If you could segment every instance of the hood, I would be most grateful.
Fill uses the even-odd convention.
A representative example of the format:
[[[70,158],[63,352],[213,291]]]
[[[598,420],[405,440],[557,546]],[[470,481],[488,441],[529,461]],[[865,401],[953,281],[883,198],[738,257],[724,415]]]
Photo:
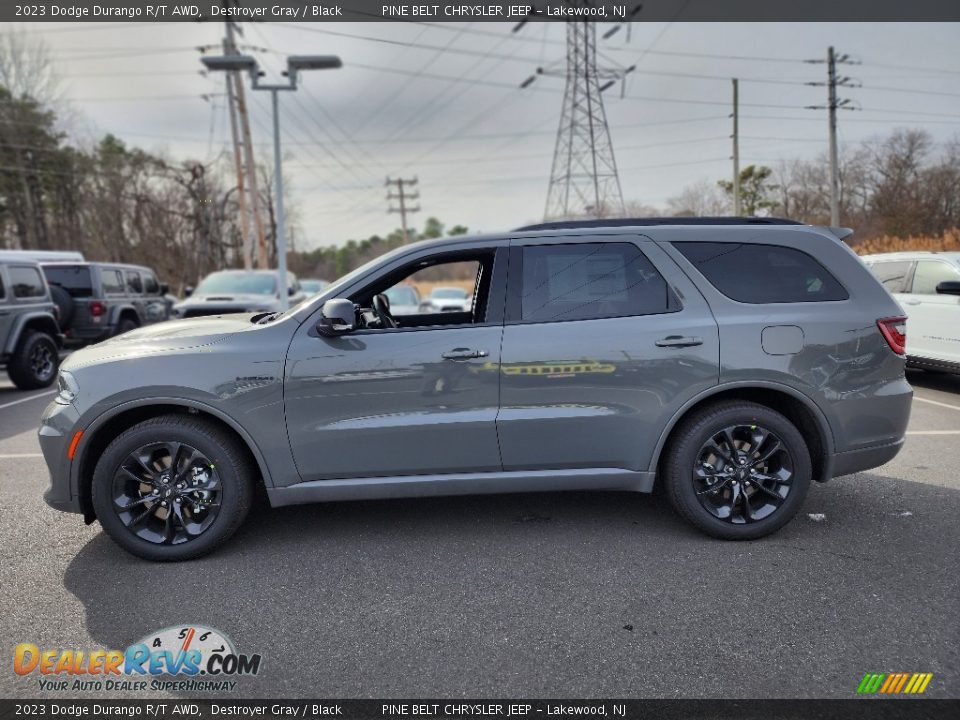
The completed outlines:
[[[251,321],[252,314],[230,314],[232,315],[202,317],[194,319],[168,321],[143,327],[71,353],[62,364],[63,369],[70,370],[106,360],[133,357],[202,347],[216,344],[239,332],[248,331],[259,327]]]

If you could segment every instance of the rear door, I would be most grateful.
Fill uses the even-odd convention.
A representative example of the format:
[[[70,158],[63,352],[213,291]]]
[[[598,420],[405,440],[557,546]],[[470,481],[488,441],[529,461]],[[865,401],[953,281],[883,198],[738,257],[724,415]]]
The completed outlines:
[[[939,294],[935,290],[940,281],[960,281],[960,270],[950,261],[932,258],[917,260],[909,293],[898,297],[908,316],[907,351],[909,356],[960,364],[960,296]]]
[[[718,383],[719,349],[717,326],[702,295],[662,250],[642,236],[604,235],[596,236],[514,239],[511,246],[507,314],[501,354],[501,404],[497,425],[504,470],[611,468],[646,471],[665,424],[688,398]]]

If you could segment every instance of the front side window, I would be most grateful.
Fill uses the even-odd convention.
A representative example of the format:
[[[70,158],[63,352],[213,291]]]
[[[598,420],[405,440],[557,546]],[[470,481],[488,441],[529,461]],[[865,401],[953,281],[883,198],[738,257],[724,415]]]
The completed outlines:
[[[160,294],[160,289],[158,281],[152,273],[143,272],[141,274],[146,294],[151,295],[155,295]]]
[[[936,294],[936,288],[939,283],[946,281],[960,281],[960,272],[953,266],[945,262],[937,260],[921,260],[917,263],[912,286],[912,294]]]
[[[906,292],[907,280],[911,266],[911,262],[907,261],[897,261],[893,262],[882,261],[873,263],[868,266],[871,271],[890,293],[902,293]]]
[[[755,304],[836,301],[849,299],[848,293],[832,274],[807,253],[791,248],[775,245],[747,243],[678,242],[673,246],[688,259],[714,287],[728,297],[739,302]]]
[[[123,294],[124,288],[121,273],[116,270],[102,269],[101,274],[103,292],[106,294]]]
[[[44,284],[39,271],[35,267],[17,266],[12,266],[8,269],[14,297],[19,298],[26,298],[43,297],[46,293]]]
[[[522,249],[522,281],[520,305],[521,319],[526,322],[543,322],[607,318],[664,313],[677,309],[665,280],[635,244],[624,242],[527,246]]]
[[[141,279],[138,273],[131,271],[126,271],[125,273],[127,292],[133,294],[142,294],[143,288]]]

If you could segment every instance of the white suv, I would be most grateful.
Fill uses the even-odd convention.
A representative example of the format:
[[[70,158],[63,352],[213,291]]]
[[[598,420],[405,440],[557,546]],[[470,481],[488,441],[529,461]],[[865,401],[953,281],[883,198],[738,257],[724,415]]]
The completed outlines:
[[[960,252],[936,252],[915,251],[868,255],[861,258],[901,305],[908,317],[907,353],[909,364],[926,369],[942,370],[960,373]]]

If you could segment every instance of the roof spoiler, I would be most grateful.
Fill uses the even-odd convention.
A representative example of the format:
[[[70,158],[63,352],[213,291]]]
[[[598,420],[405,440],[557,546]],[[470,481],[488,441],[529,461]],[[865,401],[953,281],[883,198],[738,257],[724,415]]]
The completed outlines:
[[[839,240],[842,241],[854,234],[854,229],[846,227],[834,227],[833,226],[825,228],[828,230]]]

